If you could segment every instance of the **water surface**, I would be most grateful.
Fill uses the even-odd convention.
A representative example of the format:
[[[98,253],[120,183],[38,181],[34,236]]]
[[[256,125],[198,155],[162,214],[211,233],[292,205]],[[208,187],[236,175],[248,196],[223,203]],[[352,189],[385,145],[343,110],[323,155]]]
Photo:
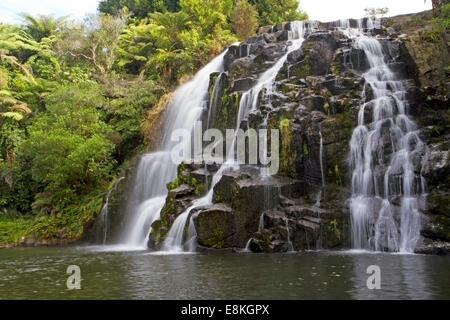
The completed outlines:
[[[450,283],[449,279],[450,257],[412,255],[341,252],[309,252],[285,254],[203,254],[157,255],[145,251],[125,252],[103,251],[90,247],[59,247],[55,248],[24,248],[0,250],[0,299],[450,299]],[[66,270],[69,265],[78,265],[81,270],[81,290],[68,290],[66,286],[67,277]],[[381,269],[381,290],[368,290],[366,283],[369,276],[366,271],[369,265],[378,265]]]

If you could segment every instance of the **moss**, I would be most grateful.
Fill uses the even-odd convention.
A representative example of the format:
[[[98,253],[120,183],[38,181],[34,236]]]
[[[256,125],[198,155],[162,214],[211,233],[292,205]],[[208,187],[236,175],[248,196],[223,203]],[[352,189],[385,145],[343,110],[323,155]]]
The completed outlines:
[[[165,229],[162,224],[162,221],[160,220],[156,220],[158,221],[153,222],[151,226],[152,230],[152,236],[154,240],[154,243],[157,244],[161,243],[163,241],[163,237],[165,234],[164,229],[165,231]]]
[[[304,156],[307,157],[309,156],[309,149],[307,144],[305,140],[302,145],[303,153]]]
[[[440,44],[441,42],[441,33],[439,29],[440,28],[435,27],[434,28],[427,30],[423,31],[421,35],[421,39],[424,41],[436,44]]]
[[[435,188],[428,196],[427,201],[429,204],[429,209],[431,214],[435,215],[446,216],[450,219],[450,202],[449,191],[445,192],[439,191]]]
[[[165,203],[161,211],[160,218],[161,216],[161,222],[162,226],[168,227],[169,225],[169,216],[175,214],[176,209],[175,202],[174,198],[170,196],[169,195],[166,199]]]
[[[266,252],[270,251],[271,237],[270,239],[271,232],[267,230],[264,230],[261,232],[256,233],[253,237],[254,241],[252,241],[251,245],[252,251],[257,252]]]
[[[291,177],[295,177],[296,173],[295,166],[295,160],[297,155],[296,151],[292,147],[292,138],[291,119],[284,117],[282,117],[279,122],[279,128],[281,137],[280,160],[280,170],[282,174]]]
[[[330,66],[330,73],[334,74],[335,75],[339,75],[341,73],[342,67],[340,62],[336,60],[332,62]]]
[[[169,191],[174,189],[176,188],[180,185],[179,182],[178,175],[173,181],[167,184],[167,188]]]
[[[210,74],[210,79],[209,83],[208,90],[209,97],[212,97],[212,93],[214,88],[215,83],[217,79],[220,74],[219,72],[215,72]]]
[[[227,128],[234,128],[237,117],[241,95],[241,93],[237,92],[230,93],[228,88],[224,90],[224,93],[221,99],[221,104],[218,108],[216,118],[214,122],[214,127],[220,130],[224,133]]]
[[[323,107],[328,115],[330,115],[330,99],[332,95],[328,88],[324,88],[322,90],[321,88],[320,94],[325,100]]]
[[[342,185],[342,181],[340,173],[339,166],[337,163],[334,168],[334,171],[335,181],[337,185]]]
[[[335,219],[334,219],[330,221],[327,228],[328,232],[333,233],[335,237],[339,240],[341,239],[341,231],[339,228],[339,224],[337,220]]]
[[[188,184],[189,185],[194,188],[194,193],[196,196],[200,196],[206,192],[206,188],[205,184],[197,181],[198,180],[193,177],[190,177]]]
[[[218,225],[216,225],[216,226],[213,230],[213,236],[209,238],[204,241],[204,244],[208,246],[216,249],[220,249],[224,247],[225,243],[225,233],[222,228]]]
[[[290,74],[298,79],[305,78],[311,74],[310,60],[310,56],[306,53],[304,60],[294,65],[290,68]]]

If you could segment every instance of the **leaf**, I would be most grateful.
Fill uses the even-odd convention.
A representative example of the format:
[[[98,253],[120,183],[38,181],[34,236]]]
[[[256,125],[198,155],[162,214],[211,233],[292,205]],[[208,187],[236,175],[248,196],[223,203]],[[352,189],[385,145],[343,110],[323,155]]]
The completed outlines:
[[[5,112],[0,114],[3,117],[12,119],[18,122],[22,120],[24,116],[21,113],[17,112]]]

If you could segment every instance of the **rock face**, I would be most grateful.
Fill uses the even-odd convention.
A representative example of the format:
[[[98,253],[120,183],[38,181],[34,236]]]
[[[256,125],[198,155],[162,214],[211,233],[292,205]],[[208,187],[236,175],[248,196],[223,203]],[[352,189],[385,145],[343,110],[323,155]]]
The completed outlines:
[[[217,249],[247,248],[254,252],[283,252],[291,250],[326,248],[334,249],[350,246],[350,232],[349,211],[346,200],[350,195],[350,174],[348,166],[349,143],[361,103],[373,99],[372,92],[362,76],[370,67],[364,52],[336,28],[337,22],[310,25],[301,49],[290,52],[277,75],[272,90],[262,90],[258,97],[258,107],[247,115],[239,125],[242,129],[253,128],[279,129],[280,135],[280,170],[276,176],[262,178],[255,167],[241,166],[238,170],[226,172],[213,189],[213,205],[197,208],[191,212],[199,247]],[[429,147],[428,167],[425,177],[429,192],[422,233],[424,245],[416,251],[427,253],[448,253],[450,238],[450,185],[449,158],[450,141],[448,100],[449,96],[448,66],[449,62],[449,33],[430,36],[431,12],[384,19],[381,26],[369,29],[369,20],[349,20],[350,27],[363,27],[379,38],[386,63],[407,84],[408,112],[419,125],[422,137]],[[256,85],[260,76],[286,54],[289,46],[290,22],[278,25],[260,28],[259,34],[238,45],[232,45],[224,58],[224,72],[212,74],[210,78],[209,103],[202,118],[211,126],[222,131],[235,128],[242,94]],[[213,175],[220,167],[214,164],[192,165],[181,164],[177,178],[168,185],[169,192],[159,220],[153,223],[149,243],[150,248],[158,249],[175,219],[210,188]],[[371,119],[371,108],[368,104],[365,119]]]
[[[434,17],[431,11],[416,14],[400,16],[386,19],[385,24],[391,26],[401,40],[402,45],[393,54],[398,56],[400,60],[405,62],[400,71],[413,79],[412,87],[410,91],[411,97],[410,111],[421,129],[424,141],[428,144],[428,162],[425,176],[428,191],[425,222],[421,233],[424,238],[423,247],[417,248],[417,252],[440,254],[450,253],[450,128],[450,112],[449,108],[450,88],[449,75],[450,55],[449,51],[450,41],[450,32],[439,32],[430,21]]]

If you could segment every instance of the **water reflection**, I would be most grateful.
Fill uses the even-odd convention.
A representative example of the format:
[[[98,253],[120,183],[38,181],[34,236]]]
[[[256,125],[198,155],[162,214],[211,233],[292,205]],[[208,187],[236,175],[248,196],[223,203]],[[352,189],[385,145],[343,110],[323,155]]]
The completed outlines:
[[[450,298],[450,286],[448,274],[450,257],[342,252],[312,252],[289,254],[202,254],[180,255],[153,255],[145,251],[129,252],[98,252],[83,248],[35,248],[4,250],[0,251],[0,299],[207,299],[421,299]],[[73,264],[81,266],[82,290],[66,290],[66,267]],[[378,265],[381,269],[381,290],[369,290],[366,285],[369,276],[366,272],[368,265]]]

